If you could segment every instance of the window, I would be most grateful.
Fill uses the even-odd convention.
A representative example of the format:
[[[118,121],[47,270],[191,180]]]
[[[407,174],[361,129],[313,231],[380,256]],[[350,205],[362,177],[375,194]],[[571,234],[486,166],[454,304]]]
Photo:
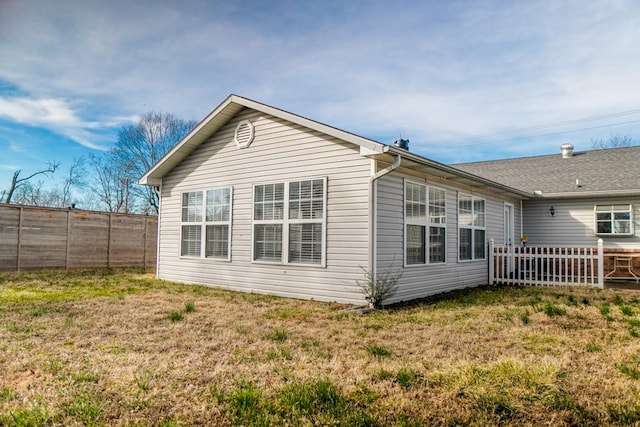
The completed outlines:
[[[445,263],[446,243],[445,237],[446,233],[446,193],[444,190],[432,187],[429,187],[429,231],[430,235],[429,246],[429,263]]]
[[[181,256],[200,256],[201,252],[202,208],[202,204],[203,196],[202,192],[191,192],[182,194],[182,223]]]
[[[407,181],[405,183],[405,225],[406,229],[405,234],[405,256],[407,265],[422,264],[426,262],[425,238],[426,232],[426,185]]]
[[[282,246],[285,196],[283,183],[273,184],[256,185],[254,188],[254,260],[280,262],[282,259]]]
[[[632,205],[622,204],[620,205],[596,205],[594,209],[595,219],[596,234],[615,235],[633,235],[632,209]]]
[[[326,192],[326,179],[319,178],[283,183],[262,184],[254,186],[254,212],[253,219],[254,229],[253,260],[268,262],[324,265],[324,244]]]
[[[182,194],[181,241],[181,256],[214,258],[230,260],[231,204],[231,188],[220,188],[204,191],[186,192]]]
[[[440,188],[429,187],[424,184],[413,182],[406,180],[405,185],[405,264],[410,265],[430,263],[445,263],[446,243],[446,192]],[[428,229],[428,248],[426,241]]]
[[[220,189],[208,190],[206,194],[206,238],[205,257],[222,258],[229,259],[230,214],[231,196],[229,187]]]
[[[459,260],[466,260],[485,259],[485,200],[468,195],[463,194],[459,194],[458,207],[459,243]]]

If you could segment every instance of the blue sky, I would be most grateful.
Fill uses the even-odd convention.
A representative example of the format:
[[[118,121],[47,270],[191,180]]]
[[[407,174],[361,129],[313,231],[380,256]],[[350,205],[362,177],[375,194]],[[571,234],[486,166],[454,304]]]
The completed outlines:
[[[106,150],[116,141],[118,129],[150,110],[172,113],[182,118],[200,120],[231,92],[386,143],[401,137],[411,139],[411,151],[445,163],[556,153],[563,142],[572,142],[578,150],[591,148],[591,138],[608,138],[613,134],[628,135],[640,141],[640,2],[632,0],[528,1],[296,1],[292,0],[242,1],[0,0],[0,189],[6,188],[13,170],[35,171],[51,160],[60,161],[62,170],[77,157]]]

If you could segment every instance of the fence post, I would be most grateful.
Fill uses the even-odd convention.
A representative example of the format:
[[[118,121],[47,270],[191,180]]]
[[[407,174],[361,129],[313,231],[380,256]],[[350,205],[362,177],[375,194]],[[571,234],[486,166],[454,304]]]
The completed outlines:
[[[71,229],[70,225],[71,219],[71,210],[67,210],[67,222],[66,243],[65,268],[65,270],[69,270],[70,256],[70,247]]]
[[[143,245],[144,243],[143,252],[143,267],[146,271],[147,265],[147,249],[148,229],[148,216],[144,216],[144,230]]]
[[[597,243],[598,269],[598,287],[602,289],[604,288],[604,264],[603,243],[603,239],[599,238]]]
[[[108,227],[108,233],[107,252],[107,268],[111,268],[111,252],[112,224],[112,213],[109,213],[108,220],[109,218]]]
[[[495,281],[494,280],[495,257],[494,250],[495,243],[493,238],[492,237],[489,241],[489,270],[488,268],[489,274],[489,285],[493,285]]]
[[[16,271],[17,269],[18,273],[21,269],[21,251],[22,241],[23,219],[23,214],[24,208],[20,206],[19,211],[19,222],[18,226],[17,245]]]

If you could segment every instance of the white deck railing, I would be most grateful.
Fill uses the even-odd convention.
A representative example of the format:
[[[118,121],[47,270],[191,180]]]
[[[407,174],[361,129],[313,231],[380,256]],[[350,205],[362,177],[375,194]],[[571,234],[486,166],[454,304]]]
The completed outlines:
[[[489,246],[490,261],[489,266],[489,278],[491,284],[542,285],[564,285],[587,286],[604,288],[604,268],[603,241],[599,238],[597,247],[514,246],[496,245],[491,239]]]

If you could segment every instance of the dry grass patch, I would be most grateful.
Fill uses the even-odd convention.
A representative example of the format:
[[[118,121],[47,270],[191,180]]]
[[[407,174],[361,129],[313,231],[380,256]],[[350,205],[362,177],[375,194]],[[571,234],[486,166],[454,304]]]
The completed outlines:
[[[640,301],[633,291],[549,288],[485,288],[466,290],[361,315],[344,310],[346,306],[223,291],[158,281],[141,271],[0,273],[0,425],[515,425],[620,425],[640,423],[640,337]],[[171,319],[172,312],[180,313],[179,320]]]

